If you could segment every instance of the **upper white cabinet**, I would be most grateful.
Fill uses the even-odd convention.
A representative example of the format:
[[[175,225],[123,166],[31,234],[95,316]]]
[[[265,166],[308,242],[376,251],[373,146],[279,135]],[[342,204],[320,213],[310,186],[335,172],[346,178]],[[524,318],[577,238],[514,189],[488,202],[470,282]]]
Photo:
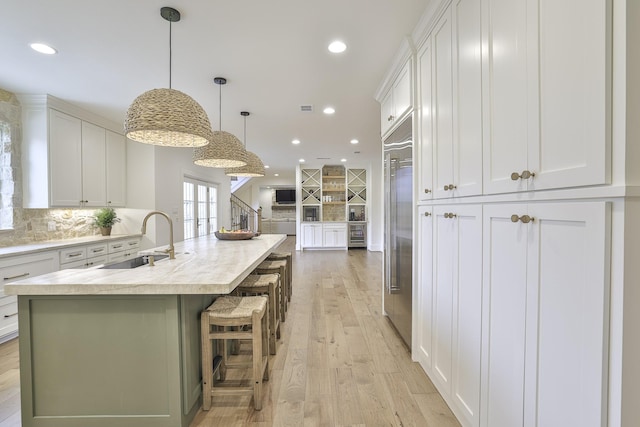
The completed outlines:
[[[410,110],[412,105],[411,86],[411,60],[408,60],[401,69],[399,73],[394,80],[391,87],[381,101],[381,134],[384,135],[397,124],[399,124]]]
[[[19,96],[23,109],[23,142],[22,147],[23,183],[23,199],[25,208],[72,207],[95,207],[108,206],[121,207],[125,205],[125,180],[126,160],[125,137],[96,123],[83,119],[80,111],[73,111],[73,115],[61,110],[68,106],[54,97],[44,96],[26,96]]]
[[[607,232],[609,225],[609,208],[605,202],[579,203],[485,205],[483,215],[484,255],[483,286],[483,361],[481,425],[489,427],[548,426],[606,426],[608,358],[608,312],[609,304]]]
[[[571,0],[560,2],[549,0],[488,0],[483,2],[482,15],[483,51],[484,175],[484,193],[498,193],[603,184],[610,181],[611,49],[611,5],[609,0]]]
[[[126,140],[124,136],[106,129],[106,197],[107,205],[113,207],[124,207],[126,204]]]
[[[433,198],[439,198],[482,194],[482,111],[481,80],[481,31],[480,0],[454,0],[437,23],[431,34],[432,68],[432,80],[431,103],[433,110]],[[426,94],[423,86],[421,99],[425,100]],[[420,66],[423,71],[427,66]],[[421,60],[429,60],[423,56]]]
[[[417,65],[418,109],[418,126],[419,138],[416,144],[418,156],[417,168],[418,174],[418,200],[423,201],[431,200],[433,193],[433,177],[432,173],[433,153],[433,129],[432,78],[433,74],[432,67],[432,51],[431,38],[429,38],[418,53],[417,60]]]

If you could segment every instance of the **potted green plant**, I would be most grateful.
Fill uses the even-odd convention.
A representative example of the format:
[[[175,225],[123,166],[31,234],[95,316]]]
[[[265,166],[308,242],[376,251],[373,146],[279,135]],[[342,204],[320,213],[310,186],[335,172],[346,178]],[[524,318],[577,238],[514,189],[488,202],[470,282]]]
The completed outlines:
[[[94,213],[94,226],[99,227],[103,236],[110,236],[112,227],[115,223],[120,222],[121,219],[117,217],[117,214],[113,208],[108,207],[106,208],[102,208]]]

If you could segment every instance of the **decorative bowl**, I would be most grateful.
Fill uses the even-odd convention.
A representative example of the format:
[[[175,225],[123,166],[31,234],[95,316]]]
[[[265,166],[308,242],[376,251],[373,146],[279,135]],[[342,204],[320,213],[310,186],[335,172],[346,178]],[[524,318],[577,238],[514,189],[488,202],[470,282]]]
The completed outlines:
[[[218,231],[215,231],[215,236],[220,240],[245,240],[253,238],[257,234],[252,231],[246,231],[226,232],[222,233]]]

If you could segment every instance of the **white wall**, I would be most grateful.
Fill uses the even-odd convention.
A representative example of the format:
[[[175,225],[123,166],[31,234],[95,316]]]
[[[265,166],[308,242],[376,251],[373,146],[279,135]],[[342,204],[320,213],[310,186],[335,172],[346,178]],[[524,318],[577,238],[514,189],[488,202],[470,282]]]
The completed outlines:
[[[144,217],[149,211],[157,210],[165,212],[172,218],[174,230],[174,241],[178,242],[184,240],[183,225],[183,180],[185,176],[218,184],[218,226],[230,227],[230,178],[225,175],[223,169],[211,168],[194,165],[192,160],[193,150],[188,148],[175,148],[154,146],[127,141],[127,201],[129,209],[122,209],[122,220],[123,231],[135,233],[139,232]],[[144,248],[169,244],[169,227],[167,222],[157,215],[148,220],[147,233],[142,242]]]

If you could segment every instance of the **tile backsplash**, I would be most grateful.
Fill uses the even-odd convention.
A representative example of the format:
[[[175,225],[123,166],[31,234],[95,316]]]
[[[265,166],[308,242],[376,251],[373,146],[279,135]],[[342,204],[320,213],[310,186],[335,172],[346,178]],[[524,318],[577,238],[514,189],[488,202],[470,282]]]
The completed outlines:
[[[19,209],[15,212],[13,230],[0,231],[0,247],[20,245],[36,242],[52,240],[58,240],[89,236],[99,234],[100,230],[93,226],[93,215],[96,209]],[[50,225],[56,228],[50,231]]]

